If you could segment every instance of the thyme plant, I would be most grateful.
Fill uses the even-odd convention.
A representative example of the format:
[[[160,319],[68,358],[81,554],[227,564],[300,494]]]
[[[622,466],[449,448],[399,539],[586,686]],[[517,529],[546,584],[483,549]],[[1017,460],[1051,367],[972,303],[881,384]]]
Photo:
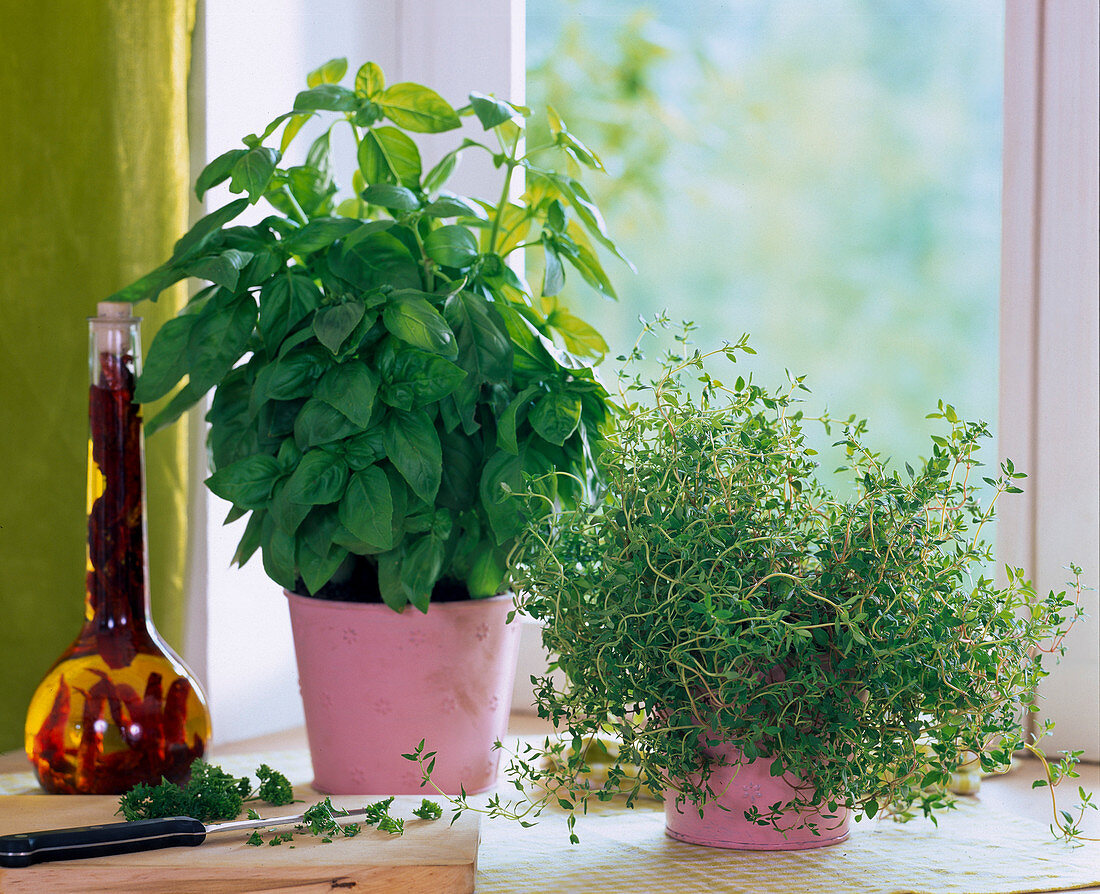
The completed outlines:
[[[803,379],[793,377],[781,391],[770,391],[739,375],[728,385],[707,371],[708,356],[690,348],[685,334],[655,380],[621,377],[622,412],[604,445],[598,464],[607,486],[602,502],[536,518],[514,554],[522,612],[544,623],[544,641],[567,680],[560,688],[549,675],[536,681],[537,712],[565,733],[520,757],[512,767],[519,789],[536,782],[570,812],[623,791],[631,803],[647,789],[665,791],[687,810],[715,797],[705,745],[732,742],[744,761],[765,760],[774,774],[802,780],[792,801],[752,809],[747,818],[785,830],[798,825],[797,811],[821,817],[849,807],[858,820],[888,810],[902,818],[947,806],[946,785],[965,750],[979,755],[983,771],[1004,769],[1025,738],[1021,712],[1036,712],[1035,693],[1047,654],[1061,652],[1064,633],[1080,613],[1075,599],[1062,592],[1039,597],[1021,569],[1007,566],[1003,586],[988,576],[992,548],[981,538],[1002,495],[1018,492],[1023,475],[1007,459],[992,476],[983,471],[978,446],[990,435],[985,423],[964,421],[942,401],[931,416],[944,422],[925,460],[893,472],[864,442],[866,423],[848,419],[837,442],[859,495],[836,499],[815,476],[818,458],[804,440]],[[610,734],[621,741],[603,785],[591,783],[587,759],[592,743]],[[714,353],[731,361],[751,350],[745,338]],[[1072,589],[1080,594],[1079,569],[1072,567]],[[978,480],[989,486],[979,500]]]

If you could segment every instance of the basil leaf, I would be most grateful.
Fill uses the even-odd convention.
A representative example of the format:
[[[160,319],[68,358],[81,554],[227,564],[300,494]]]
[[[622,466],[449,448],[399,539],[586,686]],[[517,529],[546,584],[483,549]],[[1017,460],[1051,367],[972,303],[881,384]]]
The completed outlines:
[[[345,238],[341,247],[343,252],[362,251],[377,247],[378,242],[373,244],[366,240],[373,235],[393,229],[396,224],[394,220],[374,220],[363,223],[355,221],[359,225]],[[366,246],[360,246],[362,242],[366,242]],[[384,240],[379,241],[384,245]]]
[[[414,541],[407,548],[406,556],[401,567],[401,581],[411,603],[422,613],[427,613],[432,591],[441,574],[445,555],[445,544],[434,536],[422,536]]]
[[[358,99],[353,90],[331,83],[322,83],[305,91],[299,92],[295,98],[293,106],[295,111],[307,111],[320,110],[348,112],[355,111],[358,106]]]
[[[292,591],[297,587],[296,557],[296,545],[294,536],[276,525],[270,513],[263,523],[261,541],[263,566],[267,576],[287,590]]]
[[[341,499],[347,485],[349,470],[345,460],[325,450],[319,449],[312,449],[307,451],[286,483],[285,499],[291,502],[313,505],[333,503]]]
[[[249,204],[249,199],[242,198],[233,201],[198,220],[187,233],[176,242],[169,263],[180,261],[197,253],[225,223],[239,215]]]
[[[256,454],[219,469],[206,479],[205,484],[216,495],[238,507],[249,509],[258,509],[265,508],[268,501],[274,484],[281,473],[281,468],[274,457],[263,454]]]
[[[493,548],[492,544],[484,543],[475,555],[466,578],[467,588],[472,598],[483,598],[495,595],[501,591],[507,571],[506,564],[500,556],[499,551]]]
[[[587,167],[597,170],[604,170],[604,166],[596,154],[567,129],[564,123],[556,111],[551,107],[547,110],[550,130],[555,139],[555,144],[563,149],[577,162]]]
[[[286,438],[281,442],[276,458],[284,472],[292,472],[299,462],[303,454],[292,438]]]
[[[189,361],[187,350],[191,330],[196,320],[195,315],[185,314],[166,321],[157,332],[151,345],[134,393],[134,400],[139,403],[146,403],[159,399],[169,392],[187,372]]]
[[[255,414],[266,400],[288,401],[311,395],[316,381],[322,373],[323,365],[314,351],[308,350],[293,351],[262,368],[257,376],[250,395],[249,410]]]
[[[547,317],[547,324],[558,332],[569,351],[577,355],[601,359],[608,352],[608,346],[598,331],[586,322],[561,309],[557,309]]]
[[[203,393],[221,381],[228,372],[245,353],[257,316],[257,307],[251,296],[246,293],[232,298],[228,304],[219,303],[216,296],[197,316],[189,336],[188,351],[191,356],[190,381],[193,386]]]
[[[326,505],[314,505],[300,526],[297,533],[299,542],[307,547],[317,556],[329,555],[335,537],[341,527],[335,503]],[[302,553],[299,548],[299,565],[302,565]]]
[[[580,421],[582,404],[579,396],[558,391],[554,391],[543,396],[535,405],[529,416],[531,425],[540,436],[551,443],[562,446],[576,429]]]
[[[259,136],[250,135],[244,139],[245,145],[254,146],[261,144],[285,121],[292,118],[299,117],[292,112],[288,112],[280,115],[270,122]]]
[[[371,466],[352,474],[338,509],[340,522],[356,537],[365,543],[385,549],[392,548],[394,539],[393,522],[393,504],[389,482],[385,473],[377,466]]]
[[[280,141],[280,152],[284,152],[307,121],[314,115],[311,111],[310,113],[290,114],[289,118]]]
[[[316,594],[334,575],[348,555],[348,550],[335,544],[323,555],[317,553],[305,543],[298,541],[298,566],[304,583],[310,594]]]
[[[427,255],[441,265],[458,269],[470,268],[479,255],[477,240],[467,228],[459,225],[446,225],[431,231],[424,241],[424,250]]]
[[[325,84],[336,84],[343,78],[347,70],[347,58],[339,57],[327,61],[321,66],[307,74],[306,81],[308,87],[313,88]]]
[[[313,330],[319,341],[334,354],[338,353],[340,347],[362,319],[366,309],[363,303],[356,301],[350,301],[341,304],[324,308],[316,312],[313,319]]]
[[[599,210],[581,183],[573,178],[554,172],[527,168],[529,175],[535,183],[546,181],[554,193],[560,196],[571,205],[586,229],[602,244],[618,256],[631,270],[635,270],[634,266],[620,251],[609,236],[605,222]]]
[[[425,207],[424,211],[427,215],[440,218],[461,217],[475,218],[479,220],[487,219],[486,212],[478,205],[469,203],[461,197],[453,195],[442,195]]]
[[[362,198],[370,204],[377,205],[391,210],[404,211],[412,211],[419,208],[420,203],[415,194],[408,188],[387,183],[375,183],[362,192]]]
[[[399,612],[409,603],[409,595],[402,581],[402,567],[404,560],[405,550],[403,542],[397,547],[378,556],[378,580],[380,592],[383,600],[388,607]]]
[[[439,355],[404,347],[394,351],[392,362],[383,363],[383,374],[382,399],[391,406],[408,411],[438,400],[456,389],[467,376],[467,371]]]
[[[402,82],[391,86],[374,98],[384,115],[400,127],[410,131],[428,133],[440,132],[461,127],[461,122],[455,110],[438,93],[424,86],[408,82]]]
[[[319,289],[307,275],[289,269],[285,274],[281,274],[265,283],[261,288],[259,306],[258,325],[259,333],[270,350],[276,349],[293,329],[312,311],[320,305],[322,297]]]
[[[512,370],[512,351],[511,342],[502,321],[491,312],[489,304],[484,298],[465,291],[461,291],[447,298],[444,308],[444,317],[454,334],[458,349],[458,362],[463,368],[471,371],[472,384],[479,385],[485,382],[504,382],[510,377]]]
[[[393,293],[382,314],[382,320],[388,331],[398,338],[416,347],[451,358],[457,356],[458,350],[454,335],[443,316],[429,301],[419,295],[406,293]]]
[[[237,282],[237,290],[241,291],[267,282],[278,273],[286,268],[286,259],[272,248],[269,248],[255,253],[247,265],[242,269]]]
[[[609,298],[616,299],[616,294],[594,251],[586,246],[575,241],[563,238],[556,238],[553,243],[560,256],[569,262],[581,275],[585,282],[597,291]]]
[[[433,192],[441,188],[455,170],[459,154],[464,145],[445,154],[435,166],[424,176],[423,187],[426,192]]]
[[[362,362],[352,361],[340,364],[326,372],[318,384],[315,393],[317,399],[324,401],[339,411],[360,428],[365,428],[370,420],[378,387],[378,377]]]
[[[389,285],[399,288],[417,289],[421,283],[420,270],[405,244],[389,232],[371,231],[361,238],[349,237],[344,244],[328,255],[329,265],[332,272],[363,291],[371,291],[383,285]],[[389,227],[393,222],[385,222]]]
[[[239,159],[246,154],[249,150],[239,148],[230,150],[217,157],[205,166],[196,181],[195,188],[196,197],[201,201],[208,190],[228,179],[234,166]]]
[[[293,535],[310,511],[309,504],[293,502],[287,498],[287,481],[280,481],[273,487],[269,511],[271,517],[278,529],[289,535]]]
[[[331,127],[324,131],[311,143],[306,155],[305,165],[327,175],[331,172],[332,164],[331,141]]]
[[[212,427],[208,438],[213,468],[220,468],[238,459],[237,448],[230,445],[231,441],[247,441],[252,427],[248,411],[249,399],[253,381],[250,368],[251,363],[233,368],[218,386],[214,393],[210,408],[205,417]]]
[[[532,398],[542,390],[539,385],[532,385],[522,391],[510,402],[505,410],[499,415],[497,423],[497,444],[499,448],[515,456],[519,456],[519,451],[517,431],[518,427],[526,418],[530,409]]]
[[[352,422],[341,412],[329,404],[316,398],[310,398],[300,410],[294,424],[294,432],[295,440],[299,447],[304,450],[314,446],[340,440],[360,431],[361,427]]]
[[[343,442],[344,454],[351,470],[360,471],[372,465],[377,461],[385,457],[385,447],[381,431],[378,427],[373,427],[361,434],[348,438]]]
[[[220,286],[231,292],[236,291],[240,272],[253,258],[252,253],[229,249],[219,254],[197,259],[186,266],[184,270],[189,276],[206,280]]]
[[[162,291],[187,277],[186,272],[181,268],[174,266],[170,262],[157,268],[110,296],[108,300],[115,302],[125,302],[134,303],[146,299],[155,302]]]
[[[281,244],[287,252],[298,255],[304,255],[323,249],[362,226],[359,220],[345,218],[317,218],[304,225],[290,234]]]
[[[477,92],[470,92],[469,97],[471,106],[485,130],[489,130],[519,115],[519,111],[509,103],[499,100],[494,97]]]
[[[262,404],[257,415],[256,424],[258,433],[265,441],[278,442],[293,434],[298,417],[307,400],[304,396],[296,399],[284,401],[274,400],[268,401]]]
[[[169,402],[155,415],[144,423],[143,430],[146,436],[150,436],[156,432],[174,422],[205,395],[209,388],[200,390],[188,383],[175,394]]]
[[[242,156],[238,158],[231,171],[230,191],[234,193],[246,192],[250,200],[253,204],[262,197],[275,172],[275,168],[280,156],[277,150],[262,146],[258,146],[249,150]]]
[[[370,129],[364,135],[359,145],[357,155],[360,172],[367,184],[386,183],[396,183],[414,190],[418,188],[422,165],[419,150],[413,140],[396,128],[384,126]]]
[[[268,513],[261,509],[257,509],[252,511],[234,554],[230,562],[242,568],[260,546],[262,541],[261,534],[263,525]]]
[[[551,241],[545,235],[543,239],[544,253],[544,275],[541,295],[546,296],[553,296],[558,294],[565,285],[565,274],[561,259]]]
[[[409,412],[393,411],[386,420],[383,429],[383,435],[387,456],[415,494],[427,503],[433,503],[440,486],[442,463],[440,440],[429,416],[425,411]]]
[[[356,76],[355,83],[356,92],[363,97],[374,99],[385,87],[384,75],[380,67],[375,63],[367,61],[359,70]]]
[[[311,165],[301,165],[288,168],[286,172],[287,185],[296,201],[308,217],[312,218],[331,213],[332,199],[338,189],[329,173]]]
[[[437,498],[437,504],[453,511],[463,512],[474,507],[477,501],[482,462],[484,458],[481,440],[454,433],[441,436],[442,464],[441,483]]]
[[[486,462],[479,487],[481,503],[488,519],[497,543],[502,544],[516,536],[522,530],[524,523],[520,498],[514,495],[523,493],[522,456],[515,456],[502,451],[496,453]]]

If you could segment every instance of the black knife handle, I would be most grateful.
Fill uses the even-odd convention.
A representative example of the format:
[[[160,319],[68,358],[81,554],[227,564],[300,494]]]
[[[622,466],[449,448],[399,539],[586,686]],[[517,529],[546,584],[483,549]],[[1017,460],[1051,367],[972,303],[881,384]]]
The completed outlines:
[[[0,837],[0,867],[23,867],[39,862],[74,859],[118,854],[178,846],[193,846],[201,844],[206,839],[206,826],[198,820],[188,817],[164,818],[115,823],[24,833]]]

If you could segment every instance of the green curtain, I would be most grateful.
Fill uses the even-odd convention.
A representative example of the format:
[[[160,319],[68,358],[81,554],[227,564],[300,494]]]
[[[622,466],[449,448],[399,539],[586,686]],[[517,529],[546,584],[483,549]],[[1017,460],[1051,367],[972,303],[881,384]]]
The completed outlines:
[[[48,3],[5,4],[0,72],[0,414],[0,466],[4,479],[0,499],[0,751],[22,746],[26,705],[43,674],[77,634],[83,615],[87,409],[87,316],[94,314],[96,303],[164,259],[188,224],[187,85],[195,0],[54,0]],[[186,529],[186,432],[181,425],[147,443],[148,550],[154,622],[170,643],[178,644],[182,632]],[[159,323],[176,312],[183,292],[139,307],[146,349]]]

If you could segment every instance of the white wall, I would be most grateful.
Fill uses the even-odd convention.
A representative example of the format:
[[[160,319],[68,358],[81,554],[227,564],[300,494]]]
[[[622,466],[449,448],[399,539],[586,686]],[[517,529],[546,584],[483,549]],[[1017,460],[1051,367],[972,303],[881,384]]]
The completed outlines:
[[[378,62],[391,82],[410,80],[428,84],[458,106],[472,89],[523,102],[523,3],[512,0],[480,0],[477,4],[427,0],[201,0],[195,42],[194,93],[199,112],[192,124],[194,175],[209,160],[237,145],[244,134],[261,131],[270,120],[290,109],[295,94],[305,87],[305,74],[331,58],[346,56],[351,74],[365,61]],[[229,566],[245,521],[222,527],[229,506],[196,483],[191,496],[195,529],[191,555],[191,610],[186,655],[208,687],[216,741],[223,743],[298,725],[303,722],[287,609],[279,588],[265,577],[258,553],[242,570]],[[498,182],[490,165],[470,165],[456,173],[453,188],[479,194]],[[200,423],[196,425],[194,475],[197,483],[207,476]],[[231,198],[224,185],[208,194],[207,208],[217,208]],[[439,155],[457,143],[453,133],[428,139]],[[349,147],[339,161],[343,184],[349,184],[354,157]],[[269,212],[258,206],[240,218],[242,223],[257,222]],[[424,151],[429,166],[433,149]],[[308,145],[308,131],[298,141]]]

